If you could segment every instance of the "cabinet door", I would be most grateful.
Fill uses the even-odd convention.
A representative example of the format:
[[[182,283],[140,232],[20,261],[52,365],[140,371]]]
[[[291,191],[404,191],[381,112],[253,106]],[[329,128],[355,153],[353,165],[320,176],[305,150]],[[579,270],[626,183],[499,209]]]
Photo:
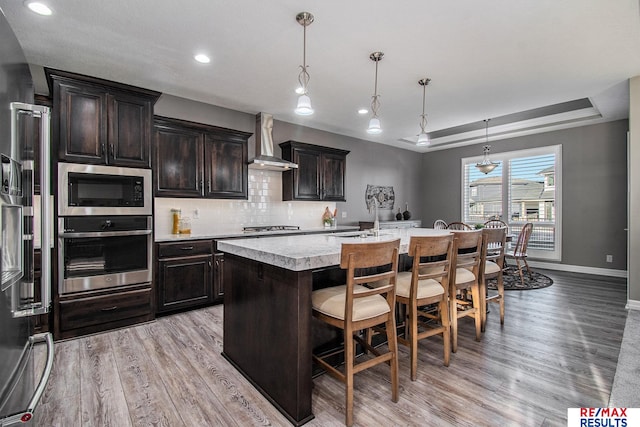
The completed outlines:
[[[293,198],[296,200],[321,200],[321,184],[320,177],[322,164],[321,161],[321,155],[318,151],[301,148],[294,148],[293,153],[293,162],[298,164],[298,169],[293,169],[293,183],[294,191]]]
[[[106,159],[107,127],[107,95],[105,90],[95,87],[68,83],[56,82],[54,86],[54,110],[57,103],[58,109],[53,113],[58,115],[58,134],[59,158],[64,161],[94,164],[104,164]]]
[[[246,199],[248,194],[247,187],[248,177],[247,154],[247,145],[246,141],[240,141],[225,139],[223,137],[207,134],[205,137],[205,181],[206,185],[205,192],[205,197],[220,198]]]
[[[322,169],[323,173],[322,178],[322,196],[323,200],[334,201],[345,201],[345,175],[346,157],[343,155],[328,153],[322,155]]]
[[[222,301],[224,296],[224,253],[215,253],[214,256],[214,301]]]
[[[213,298],[212,267],[212,254],[187,257],[159,260],[158,301],[157,311],[166,311],[194,306],[211,302]]]
[[[108,149],[107,164],[129,167],[150,168],[150,144],[151,138],[150,134],[152,118],[152,109],[150,100],[129,94],[115,92],[108,95]]]
[[[202,134],[182,128],[167,126],[156,126],[154,132],[154,195],[161,197],[201,197],[203,193],[203,147]]]

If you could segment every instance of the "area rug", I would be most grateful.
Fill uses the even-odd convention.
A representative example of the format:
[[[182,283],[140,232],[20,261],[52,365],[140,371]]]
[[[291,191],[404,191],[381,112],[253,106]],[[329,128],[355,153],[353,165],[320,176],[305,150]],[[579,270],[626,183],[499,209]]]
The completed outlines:
[[[532,277],[530,277],[526,269],[523,270],[524,280],[524,286],[522,285],[518,270],[515,266],[507,266],[503,273],[504,290],[525,290],[545,288],[553,284],[553,280],[547,276],[532,269]],[[497,284],[497,279],[491,279],[487,281],[487,288],[496,290]]]

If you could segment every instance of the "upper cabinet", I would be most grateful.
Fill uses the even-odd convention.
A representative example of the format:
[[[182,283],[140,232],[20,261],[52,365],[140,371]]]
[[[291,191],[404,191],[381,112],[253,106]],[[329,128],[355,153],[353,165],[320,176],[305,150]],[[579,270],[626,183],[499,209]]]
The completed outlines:
[[[283,159],[298,164],[298,168],[283,172],[282,178],[283,190],[283,200],[304,200],[345,201],[345,186],[346,158],[349,151],[319,146],[293,141],[287,141],[280,144]]]
[[[154,176],[154,194],[158,197],[193,197],[239,199],[246,199],[248,192],[248,165],[247,142],[252,133],[244,132],[164,117],[156,117],[154,121],[154,160],[153,164]]]
[[[53,116],[52,135],[54,142],[58,147],[58,160],[71,162],[145,168],[151,167],[151,140],[153,105],[161,93],[90,77],[56,70],[45,69],[53,101]]]

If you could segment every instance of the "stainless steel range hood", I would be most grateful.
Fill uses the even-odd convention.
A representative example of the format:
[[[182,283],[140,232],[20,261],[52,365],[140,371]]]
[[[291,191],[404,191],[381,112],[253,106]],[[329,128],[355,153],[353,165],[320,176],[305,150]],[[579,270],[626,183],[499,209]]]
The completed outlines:
[[[282,171],[298,168],[297,164],[284,160],[274,156],[274,149],[272,133],[273,123],[273,118],[272,114],[260,113],[256,115],[256,130],[255,134],[256,150],[256,154],[255,158],[249,161],[249,168],[256,169]]]

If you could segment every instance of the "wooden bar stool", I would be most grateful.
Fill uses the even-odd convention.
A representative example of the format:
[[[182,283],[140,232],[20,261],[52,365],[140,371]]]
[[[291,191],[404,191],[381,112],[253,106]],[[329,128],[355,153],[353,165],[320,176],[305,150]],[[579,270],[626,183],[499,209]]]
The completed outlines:
[[[450,324],[448,304],[449,286],[449,275],[453,249],[453,234],[438,236],[412,236],[410,241],[408,254],[413,257],[412,271],[398,273],[396,295],[396,301],[406,306],[405,332],[404,337],[398,337],[398,342],[410,348],[411,364],[411,380],[415,381],[417,377],[417,363],[418,341],[425,338],[436,335],[442,335],[444,348],[444,365],[448,367],[450,356]],[[438,304],[437,311],[426,311],[420,308],[432,304]]]
[[[331,375],[344,383],[346,387],[346,411],[345,422],[347,426],[353,425],[353,404],[354,374],[381,363],[389,363],[393,403],[398,401],[398,374],[397,341],[395,326],[395,293],[400,239],[382,242],[342,244],[340,267],[347,270],[346,285],[325,288],[317,290],[312,293],[313,316],[344,331],[344,348],[339,352],[344,352],[344,368],[342,372],[323,359],[337,354],[335,352],[321,357],[314,355],[313,359]],[[370,336],[372,327],[384,324],[388,342],[388,351],[382,352],[370,345],[358,334],[362,329]],[[364,347],[367,360],[356,363],[354,340]],[[378,285],[374,288],[368,288],[363,285],[374,282]]]
[[[482,320],[479,278],[479,267],[481,255],[482,235],[482,230],[475,231],[452,231],[455,235],[454,241],[453,256],[449,284],[449,294],[452,341],[452,352],[457,352],[458,324],[458,319],[469,316],[474,318],[476,333],[476,340],[480,341]],[[471,293],[471,300],[468,299]]]

